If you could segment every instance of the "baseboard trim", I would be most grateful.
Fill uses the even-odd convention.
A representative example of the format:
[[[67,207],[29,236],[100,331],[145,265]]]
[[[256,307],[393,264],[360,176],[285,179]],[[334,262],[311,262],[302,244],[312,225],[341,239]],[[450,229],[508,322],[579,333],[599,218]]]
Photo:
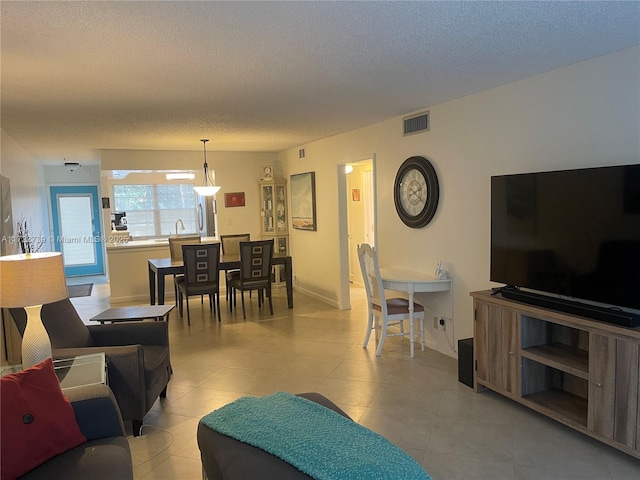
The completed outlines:
[[[308,296],[341,310],[339,303],[335,300],[319,294],[316,292],[303,287],[297,286],[294,288],[294,292],[298,292]],[[294,305],[297,300],[294,295]]]

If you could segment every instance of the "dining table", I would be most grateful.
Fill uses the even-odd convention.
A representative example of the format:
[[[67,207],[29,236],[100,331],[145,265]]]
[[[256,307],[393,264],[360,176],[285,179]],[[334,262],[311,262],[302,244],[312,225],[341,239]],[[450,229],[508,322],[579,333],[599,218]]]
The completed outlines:
[[[157,300],[157,305],[164,305],[165,299],[165,277],[168,275],[184,274],[184,264],[182,260],[172,260],[170,257],[164,258],[148,259],[149,292],[150,298],[150,305],[155,305]],[[283,265],[285,272],[285,280],[288,308],[293,308],[293,283],[292,260],[292,256],[274,253],[272,263],[274,265]],[[223,254],[220,258],[220,271],[234,270],[240,268],[240,259],[239,254]]]
[[[439,278],[434,275],[393,267],[388,268],[380,268],[380,276],[384,288],[390,290],[402,291],[408,293],[410,333],[410,355],[414,358],[414,333],[413,329],[414,311],[414,293],[430,293],[450,291],[452,287],[452,281],[448,278]],[[424,350],[424,330],[421,331],[421,342],[422,350]]]

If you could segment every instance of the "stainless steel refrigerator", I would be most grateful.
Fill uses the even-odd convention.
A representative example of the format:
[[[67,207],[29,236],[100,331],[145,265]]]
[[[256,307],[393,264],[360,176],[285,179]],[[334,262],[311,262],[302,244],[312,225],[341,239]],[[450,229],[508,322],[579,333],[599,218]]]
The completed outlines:
[[[205,197],[198,195],[197,216],[197,224],[198,232],[202,236],[213,237],[217,237],[217,219],[216,202],[215,197]]]

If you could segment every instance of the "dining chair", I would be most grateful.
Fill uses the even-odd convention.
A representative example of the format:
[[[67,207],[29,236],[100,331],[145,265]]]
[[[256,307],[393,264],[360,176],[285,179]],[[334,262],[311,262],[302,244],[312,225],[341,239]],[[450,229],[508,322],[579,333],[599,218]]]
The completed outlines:
[[[223,255],[239,255],[239,243],[242,241],[250,241],[250,233],[245,233],[243,234],[236,234],[220,235],[221,246]],[[225,296],[227,301],[231,300],[233,292],[229,285],[229,280],[235,276],[239,275],[239,269],[233,269],[225,271],[225,284],[226,292]]]
[[[243,318],[246,319],[244,295],[244,291],[258,291],[258,306],[261,307],[264,300],[263,295],[264,292],[269,300],[270,313],[273,315],[273,308],[271,291],[272,277],[272,265],[274,246],[273,240],[263,240],[259,241],[240,242],[240,272],[238,276],[230,279],[230,287],[241,292]],[[230,309],[233,309],[233,302],[229,302]]]
[[[409,333],[404,331],[404,320],[409,320],[409,301],[404,298],[386,298],[379,267],[377,251],[368,244],[358,245],[357,251],[365,287],[368,304],[368,322],[366,336],[363,344],[363,348],[367,347],[372,330],[375,330],[375,338],[378,343],[376,355],[380,357],[386,336],[399,336],[403,338],[411,335],[412,327]],[[420,321],[421,344],[424,345],[424,328],[425,308],[420,304],[414,301],[414,318]],[[399,332],[388,333],[390,326],[399,326]],[[382,325],[378,322],[382,319]],[[380,335],[377,334],[380,329]]]
[[[187,244],[197,244],[201,243],[201,239],[200,235],[179,235],[181,236],[168,237],[171,261],[173,262],[178,261],[182,261],[183,259],[182,245]],[[174,286],[174,290],[176,305],[178,305],[178,286],[176,281],[181,275],[173,274]]]
[[[212,244],[188,245],[182,245],[184,268],[184,275],[176,279],[179,295],[179,314],[183,317],[183,296],[186,297],[188,326],[190,323],[189,296],[196,295],[202,296],[208,293],[209,299],[210,309],[217,313],[220,322],[219,276],[220,268],[220,243]]]

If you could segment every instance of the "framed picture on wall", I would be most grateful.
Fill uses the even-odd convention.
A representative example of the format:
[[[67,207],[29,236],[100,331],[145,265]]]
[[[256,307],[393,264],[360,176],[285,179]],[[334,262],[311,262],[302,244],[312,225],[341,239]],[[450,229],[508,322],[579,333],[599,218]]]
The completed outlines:
[[[315,179],[315,172],[309,172],[305,173],[291,175],[290,187],[291,195],[292,228],[300,230],[317,231],[316,216]]]
[[[245,207],[245,192],[232,192],[230,193],[225,193],[225,207]]]

